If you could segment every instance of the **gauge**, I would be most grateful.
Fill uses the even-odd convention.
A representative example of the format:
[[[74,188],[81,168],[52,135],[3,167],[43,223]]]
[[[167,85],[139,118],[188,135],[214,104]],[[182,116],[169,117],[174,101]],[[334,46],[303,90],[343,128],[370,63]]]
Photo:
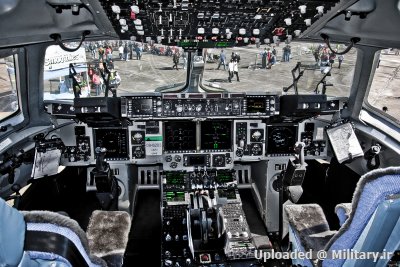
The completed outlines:
[[[296,126],[269,126],[268,131],[268,141],[267,154],[288,154],[293,153],[293,148],[296,141]]]

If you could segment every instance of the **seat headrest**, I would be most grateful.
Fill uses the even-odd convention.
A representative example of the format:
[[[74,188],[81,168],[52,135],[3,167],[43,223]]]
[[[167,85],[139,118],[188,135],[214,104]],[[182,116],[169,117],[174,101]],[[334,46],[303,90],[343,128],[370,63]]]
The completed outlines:
[[[26,227],[23,215],[17,210],[8,205],[4,200],[0,198],[0,266],[17,266],[21,260],[23,255],[24,240]]]

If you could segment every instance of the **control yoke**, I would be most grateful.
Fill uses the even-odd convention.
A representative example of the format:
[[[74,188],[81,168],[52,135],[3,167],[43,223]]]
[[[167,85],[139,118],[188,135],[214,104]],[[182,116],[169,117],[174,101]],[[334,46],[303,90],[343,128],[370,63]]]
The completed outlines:
[[[297,142],[294,148],[295,154],[294,158],[289,159],[288,165],[284,173],[283,180],[283,189],[284,191],[292,202],[297,203],[303,192],[302,185],[305,176],[307,164],[305,163],[304,152],[305,142]]]
[[[95,180],[97,192],[96,195],[103,209],[110,210],[116,210],[118,205],[118,184],[115,177],[111,173],[109,165],[105,160],[107,149],[103,147],[96,147],[95,151],[96,157],[96,167],[90,172],[91,180]]]

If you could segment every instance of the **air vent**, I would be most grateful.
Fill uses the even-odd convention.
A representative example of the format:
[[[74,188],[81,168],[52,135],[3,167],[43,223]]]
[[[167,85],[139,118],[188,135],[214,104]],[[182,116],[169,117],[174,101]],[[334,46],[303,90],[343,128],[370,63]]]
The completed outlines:
[[[244,187],[241,185],[248,185],[250,186],[252,182],[251,175],[251,166],[249,165],[235,165],[234,168],[236,172],[236,177],[237,183],[239,187]]]
[[[115,168],[111,169],[111,174],[114,175],[119,175],[120,173],[120,172],[119,168]]]
[[[138,184],[141,185],[145,186],[148,185],[159,185],[160,183],[161,173],[160,169],[156,166],[157,167],[139,167],[138,170]]]

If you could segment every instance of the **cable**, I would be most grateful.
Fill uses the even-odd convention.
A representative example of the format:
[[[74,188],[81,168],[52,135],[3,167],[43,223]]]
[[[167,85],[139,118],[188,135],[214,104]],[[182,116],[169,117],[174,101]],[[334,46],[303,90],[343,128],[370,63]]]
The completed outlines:
[[[51,34],[50,37],[51,38],[65,51],[70,52],[74,52],[78,50],[81,46],[83,42],[84,41],[86,36],[90,34],[90,31],[86,30],[82,32],[82,34],[81,39],[79,45],[75,48],[69,48],[64,45],[61,39],[61,35],[57,33],[55,34]]]
[[[354,45],[355,44],[361,40],[360,38],[356,37],[354,37],[350,39],[351,43],[350,44],[345,50],[341,52],[335,51],[331,48],[330,43],[329,36],[325,34],[322,33],[320,36],[324,39],[324,41],[327,45],[330,51],[335,54],[339,55],[343,55],[349,52],[350,50]]]

